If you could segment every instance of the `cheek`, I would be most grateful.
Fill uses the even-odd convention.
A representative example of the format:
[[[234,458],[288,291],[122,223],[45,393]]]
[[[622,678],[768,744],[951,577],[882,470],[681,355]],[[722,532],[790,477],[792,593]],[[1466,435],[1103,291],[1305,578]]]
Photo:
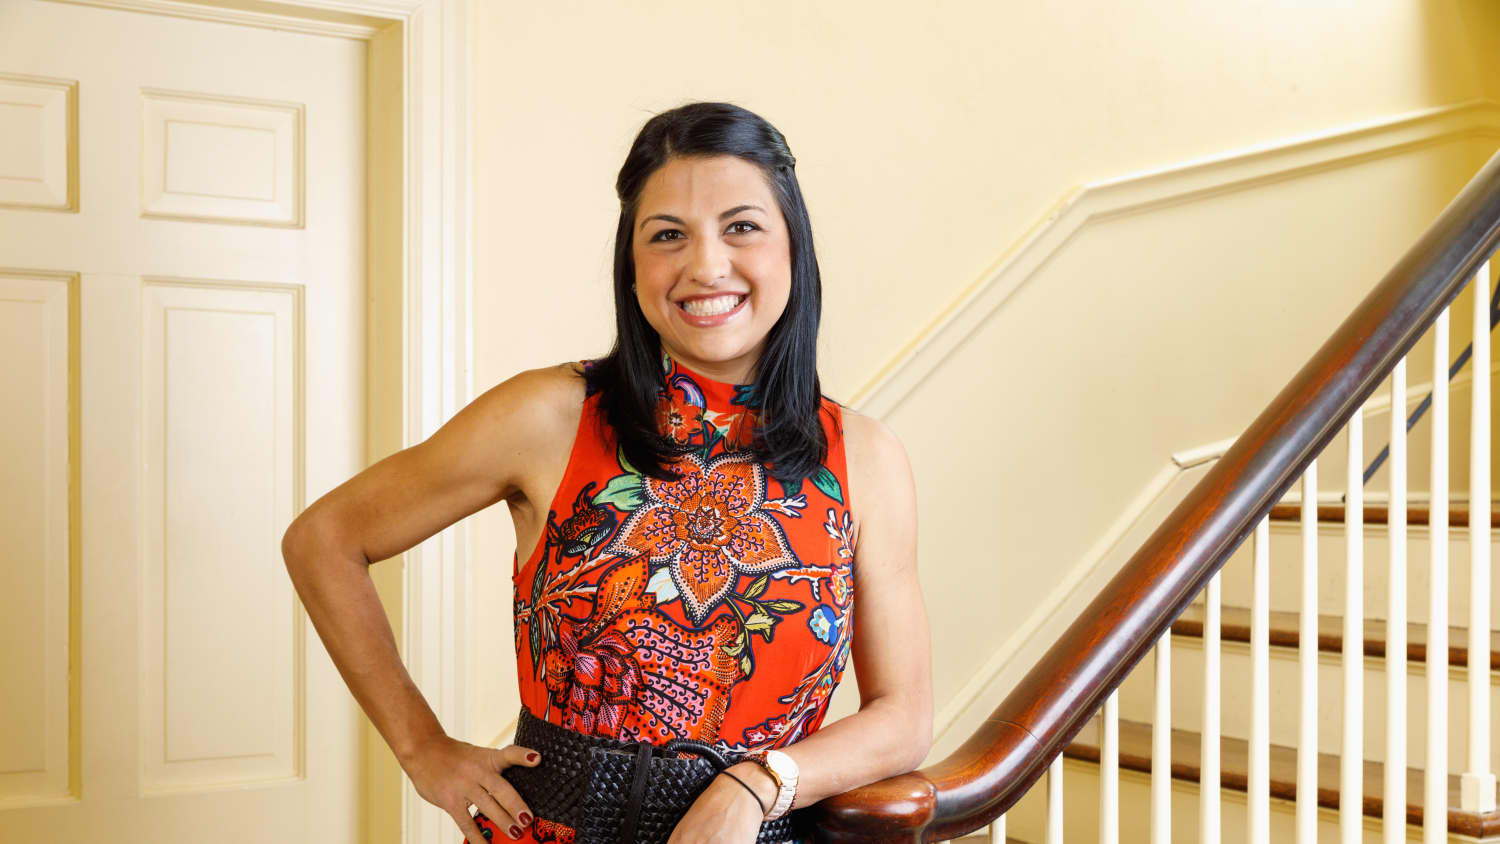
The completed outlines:
[[[669,287],[676,274],[674,267],[667,260],[647,254],[636,256],[634,267],[637,286],[642,293],[663,292]]]
[[[750,270],[761,289],[766,301],[771,302],[785,301],[788,297],[791,284],[790,275],[790,261],[784,245],[778,248],[767,248],[758,252],[750,265]]]

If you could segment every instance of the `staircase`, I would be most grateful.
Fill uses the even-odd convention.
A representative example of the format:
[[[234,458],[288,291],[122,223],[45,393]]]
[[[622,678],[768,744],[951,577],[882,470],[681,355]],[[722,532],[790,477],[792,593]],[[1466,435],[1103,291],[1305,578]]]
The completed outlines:
[[[1043,842],[1340,842],[1500,842],[1492,725],[1500,720],[1500,652],[1490,610],[1500,597],[1492,571],[1491,333],[1499,310],[1490,260],[1500,245],[1500,156],[1498,152],[1215,464],[964,744],[937,764],[825,799],[816,808],[817,840],[839,842],[976,840]],[[1449,379],[1468,357],[1472,343],[1472,376],[1450,422]],[[1420,429],[1406,415],[1429,387],[1431,412]],[[1468,289],[1473,319],[1450,319],[1450,306]],[[1431,383],[1409,392],[1408,363]],[[1389,426],[1366,424],[1384,406]],[[1408,428],[1419,447],[1408,457]]]
[[[1296,801],[1300,622],[1297,588],[1300,553],[1296,505],[1273,507],[1270,526],[1272,570],[1288,588],[1272,589],[1268,631],[1271,688],[1280,694],[1270,708],[1269,793],[1283,811],[1286,839],[1293,838],[1291,801]],[[1201,784],[1201,710],[1191,692],[1201,688],[1205,609],[1200,601],[1190,606],[1172,625],[1174,686],[1171,772],[1175,789],[1187,797],[1173,812],[1181,816],[1181,828],[1196,833],[1197,820],[1192,808]],[[1344,647],[1344,622],[1340,614],[1317,614],[1316,646],[1319,653],[1319,747],[1331,749],[1317,754],[1316,803],[1322,810],[1323,839],[1336,841],[1340,777],[1340,695],[1338,661]],[[1409,827],[1401,840],[1422,841],[1426,710],[1423,689],[1427,667],[1427,624],[1413,621],[1407,624],[1408,713],[1405,821]],[[1243,553],[1232,558],[1223,571],[1224,599],[1220,619],[1224,690],[1249,688],[1233,679],[1249,677],[1251,562]],[[1149,672],[1136,671],[1120,689],[1119,769],[1149,776],[1152,769],[1152,691]],[[1360,806],[1368,827],[1361,836],[1378,841],[1384,809],[1384,745],[1367,739],[1382,736],[1388,707],[1381,694],[1366,695],[1364,733],[1367,738]],[[1226,695],[1222,712],[1220,787],[1242,802],[1249,782],[1248,730],[1235,728],[1249,723],[1248,696]],[[1447,777],[1446,824],[1449,841],[1500,840],[1500,811],[1464,810],[1459,775]],[[1100,719],[1096,716],[1063,752],[1081,779],[1064,797],[1093,802],[1097,787]],[[1388,637],[1385,618],[1366,618],[1359,648],[1364,657],[1365,689],[1383,690]],[[1384,508],[1366,509],[1366,558],[1384,560],[1388,540]],[[1466,714],[1463,671],[1450,674],[1448,723],[1462,724]],[[1449,626],[1448,664],[1462,667],[1467,659],[1467,628]],[[1040,824],[1040,814],[1035,805],[1010,812],[1012,835]],[[1491,686],[1500,685],[1500,631],[1491,631],[1489,655]],[[1324,530],[1337,532],[1342,525],[1342,508],[1323,507],[1318,514]],[[1080,819],[1064,840],[1096,840],[1098,830]],[[1462,759],[1463,749],[1458,731],[1450,731],[1448,758]],[[1149,818],[1122,819],[1122,837],[1129,826],[1141,827],[1145,841]],[[1449,559],[1467,560],[1467,544],[1455,541]],[[1413,510],[1408,525],[1425,528],[1427,512]],[[1456,527],[1467,526],[1467,510],[1454,510],[1450,523]],[[1500,721],[1500,689],[1492,697],[1492,721]],[[1428,537],[1413,532],[1408,541],[1419,549]]]
[[[1297,503],[1273,507],[1268,528],[1273,575],[1268,622],[1270,686],[1279,696],[1270,706],[1269,795],[1274,799],[1271,841],[1295,839],[1299,679],[1301,530]],[[1247,547],[1231,558],[1222,571],[1224,598],[1219,623],[1224,691],[1221,714],[1220,784],[1230,802],[1243,805],[1249,781],[1248,706],[1249,649],[1252,639],[1252,555]],[[1170,753],[1175,841],[1196,841],[1202,750],[1201,727],[1205,609],[1201,600],[1190,605],[1172,625],[1172,728]],[[1320,709],[1318,747],[1332,749],[1318,754],[1315,799],[1319,809],[1319,840],[1339,841],[1340,763],[1341,693],[1338,661],[1344,650],[1344,619],[1336,610],[1315,615]],[[1126,773],[1121,783],[1120,840],[1149,840],[1149,789],[1124,780],[1134,773],[1148,783],[1153,761],[1152,722],[1154,692],[1151,671],[1138,670],[1120,687],[1119,770]],[[1403,840],[1422,841],[1426,697],[1421,693],[1428,668],[1426,614],[1407,624],[1408,738]],[[1097,803],[1102,719],[1096,715],[1066,747],[1065,841],[1098,841]],[[1384,810],[1384,744],[1367,738],[1383,736],[1388,707],[1381,693],[1365,697],[1364,735],[1366,739],[1360,808],[1365,820],[1360,840],[1381,841]],[[1446,828],[1449,841],[1500,840],[1500,811],[1464,810],[1459,775],[1449,775],[1446,790]],[[1366,615],[1358,648],[1363,655],[1365,689],[1384,690],[1388,636],[1386,618]],[[1046,803],[1035,790],[1009,813],[1010,840],[1040,842]],[[1386,560],[1389,540],[1387,508],[1365,508],[1364,546],[1367,560]],[[1323,558],[1342,559],[1343,507],[1318,508]],[[1492,690],[1492,724],[1500,718],[1500,631],[1491,631],[1488,658]],[[1448,723],[1463,723],[1466,715],[1464,670],[1450,671]],[[1408,552],[1425,550],[1428,510],[1413,508],[1408,518]],[[1466,665],[1468,629],[1449,625],[1448,665]],[[1467,561],[1470,555],[1465,535],[1450,541],[1450,560]],[[1450,730],[1448,758],[1463,759],[1462,735]],[[1450,527],[1467,528],[1468,508],[1455,508],[1449,518]],[[1369,607],[1385,607],[1388,584],[1380,581]],[[1410,554],[1413,571],[1426,571],[1426,554]],[[1244,827],[1242,810],[1225,825],[1226,833]],[[1408,600],[1425,607],[1425,588]],[[1142,791],[1139,800],[1127,799],[1132,790]],[[1242,840],[1229,833],[1224,841]]]

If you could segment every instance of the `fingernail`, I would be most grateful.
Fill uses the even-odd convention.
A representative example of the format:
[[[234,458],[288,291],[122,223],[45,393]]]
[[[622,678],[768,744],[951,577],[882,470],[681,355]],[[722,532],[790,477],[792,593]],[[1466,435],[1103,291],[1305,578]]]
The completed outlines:
[[[521,834],[520,828],[514,825],[510,825],[509,832],[512,838],[519,838]]]
[[[528,825],[531,823],[532,819],[531,815],[527,812],[522,811],[518,816],[518,820],[524,825]]]
[[[527,761],[533,762],[538,759],[538,754],[534,752],[529,752],[526,757]]]

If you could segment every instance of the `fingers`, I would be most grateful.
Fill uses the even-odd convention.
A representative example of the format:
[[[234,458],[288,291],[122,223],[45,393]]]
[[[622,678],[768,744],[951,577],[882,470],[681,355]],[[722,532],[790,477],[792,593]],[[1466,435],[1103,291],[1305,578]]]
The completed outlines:
[[[511,784],[497,773],[491,773],[482,783],[487,792],[486,797],[498,803],[498,808],[511,818],[513,818],[523,827],[530,824],[533,819],[533,814],[523,799]],[[497,822],[504,823],[497,818]]]
[[[495,751],[494,769],[485,776],[481,783],[487,792],[485,797],[497,803],[496,809],[513,819],[523,828],[534,821],[534,815],[518,792],[499,772],[516,765],[534,767],[540,764],[540,754],[530,748],[513,744]],[[500,825],[514,838],[519,838],[520,828],[506,827],[507,821],[500,821]]]
[[[518,840],[522,834],[522,830],[516,819],[515,815],[500,805],[496,800],[496,796],[483,791],[479,796],[470,798],[470,802],[479,807],[480,813],[486,816],[504,835],[513,840]]]
[[[540,754],[531,748],[512,744],[498,750],[499,758],[498,766],[502,769],[513,765],[523,765],[529,767],[534,767],[540,763]]]
[[[516,841],[524,835],[523,828],[534,821],[534,815],[514,787],[499,772],[516,765],[534,767],[540,764],[540,753],[530,748],[513,744],[503,748],[489,750],[488,764],[472,759],[463,766],[479,787],[464,797],[460,807],[447,810],[466,836],[465,844],[481,844],[504,836]],[[469,814],[470,804],[478,810],[474,816]]]
[[[465,844],[477,844],[490,840],[481,829],[479,823],[470,815],[466,806],[461,806],[456,811],[448,809],[450,815],[458,825],[466,837]]]

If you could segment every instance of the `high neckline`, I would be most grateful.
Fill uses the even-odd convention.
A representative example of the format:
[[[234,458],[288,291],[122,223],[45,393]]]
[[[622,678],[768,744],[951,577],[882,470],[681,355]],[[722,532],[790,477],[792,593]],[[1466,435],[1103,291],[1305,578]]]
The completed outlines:
[[[668,387],[687,388],[684,379],[692,384],[702,396],[708,408],[722,411],[741,410],[743,406],[754,402],[753,383],[739,384],[714,379],[688,366],[671,355],[664,346],[660,348],[664,383]]]

